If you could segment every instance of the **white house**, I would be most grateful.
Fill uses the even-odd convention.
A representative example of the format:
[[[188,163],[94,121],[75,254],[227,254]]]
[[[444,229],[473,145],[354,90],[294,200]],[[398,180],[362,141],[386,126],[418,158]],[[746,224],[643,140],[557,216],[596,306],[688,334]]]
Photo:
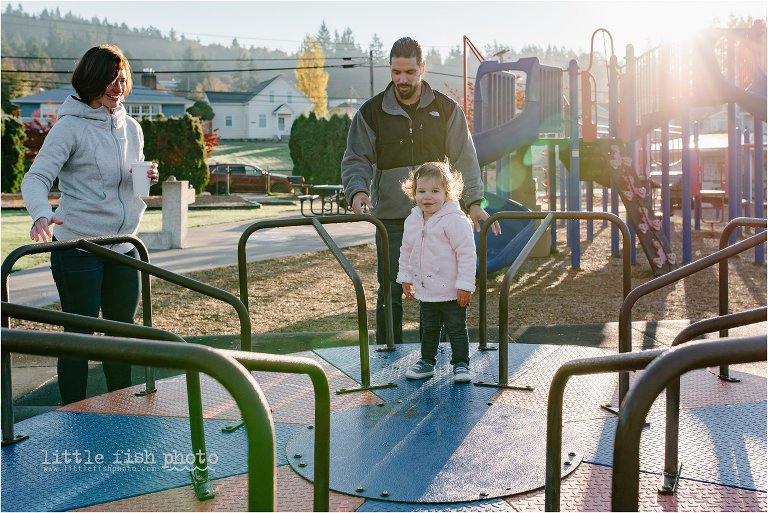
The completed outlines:
[[[303,114],[310,114],[312,102],[290,82],[279,75],[257,85],[252,92],[225,92],[205,91],[206,97],[215,114],[212,127],[217,130],[222,139],[285,139],[289,137],[293,121]]]

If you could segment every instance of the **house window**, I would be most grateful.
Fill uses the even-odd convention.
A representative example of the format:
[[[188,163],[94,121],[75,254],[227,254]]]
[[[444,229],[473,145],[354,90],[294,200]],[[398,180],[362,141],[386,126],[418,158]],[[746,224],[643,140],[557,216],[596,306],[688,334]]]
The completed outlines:
[[[274,92],[270,92],[269,95],[269,100],[271,104],[274,103]]]
[[[266,128],[267,126],[266,114],[260,114],[259,117],[259,128]]]
[[[129,104],[125,105],[128,115],[139,118],[144,117],[149,117],[154,116],[161,113],[162,111],[161,105],[157,104]]]
[[[229,116],[225,116],[225,125],[226,127],[230,127],[233,126],[233,120],[231,115],[227,115]]]
[[[292,92],[288,92],[287,95],[287,103],[292,103]]]

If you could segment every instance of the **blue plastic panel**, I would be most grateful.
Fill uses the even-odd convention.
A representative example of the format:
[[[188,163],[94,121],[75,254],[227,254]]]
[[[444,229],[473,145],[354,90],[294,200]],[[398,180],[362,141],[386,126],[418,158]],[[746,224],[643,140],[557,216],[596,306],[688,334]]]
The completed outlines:
[[[355,408],[332,415],[331,466],[331,488],[339,492],[378,500],[419,503],[445,503],[497,498],[538,488],[544,486],[546,418],[543,414],[509,405],[489,404],[481,401],[441,402],[429,397],[423,397],[401,402],[392,402]],[[309,433],[299,432],[287,445],[288,454],[302,456],[289,459],[291,466],[308,480],[313,474],[312,439]],[[567,425],[564,430],[564,454],[576,453],[563,475],[575,469],[581,460],[580,440]]]

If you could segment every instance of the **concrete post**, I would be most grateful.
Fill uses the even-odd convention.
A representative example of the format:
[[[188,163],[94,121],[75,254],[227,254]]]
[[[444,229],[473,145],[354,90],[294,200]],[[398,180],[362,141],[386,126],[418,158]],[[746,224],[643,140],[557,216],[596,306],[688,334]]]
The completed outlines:
[[[189,189],[189,182],[185,180],[177,181],[175,177],[171,175],[162,185],[163,192],[162,209],[162,231],[171,234],[171,248],[182,248],[186,247],[186,240],[188,228],[188,204],[195,202],[194,189]]]

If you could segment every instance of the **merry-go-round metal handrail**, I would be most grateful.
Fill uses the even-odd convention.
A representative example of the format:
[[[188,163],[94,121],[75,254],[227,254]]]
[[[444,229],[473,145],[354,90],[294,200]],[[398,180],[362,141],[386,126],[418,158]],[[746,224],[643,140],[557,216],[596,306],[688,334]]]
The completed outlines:
[[[680,476],[681,466],[678,453],[679,443],[680,386],[680,378],[671,380],[666,390],[665,458],[661,484],[659,489],[660,493],[669,495],[674,494]],[[678,333],[671,345],[674,347],[690,341],[703,334],[716,332],[766,321],[768,317],[768,307],[762,307],[702,320],[691,324]]]
[[[642,297],[665,286],[678,281],[693,274],[723,261],[758,245],[766,241],[766,232],[762,232],[741,241],[702,258],[680,267],[664,275],[653,279],[634,288],[624,300],[621,306],[619,316],[619,353],[625,353],[631,352],[631,315],[633,306]],[[625,372],[619,375],[619,406],[620,408],[629,390],[629,374]]]
[[[546,233],[547,226],[555,220],[563,219],[574,220],[590,220],[600,219],[609,221],[618,227],[622,235],[623,242],[622,261],[622,298],[626,298],[631,289],[631,250],[629,229],[621,218],[612,213],[604,212],[542,211],[538,212],[499,212],[490,216],[482,225],[479,238],[479,267],[478,278],[479,300],[479,337],[481,350],[486,346],[487,302],[487,231],[494,222],[501,219],[544,219],[544,220],[505,274],[500,290],[499,305],[499,384],[489,386],[508,386],[508,353],[507,349],[509,341],[509,294],[513,277],[518,271],[540,237]]]
[[[760,228],[764,229],[768,228],[768,219],[764,218],[759,218],[737,217],[728,222],[721,233],[719,241],[719,249],[723,249],[728,246],[732,234],[736,229],[744,227]],[[727,261],[720,261],[718,268],[718,288],[719,292],[718,303],[718,311],[719,315],[723,316],[729,313],[729,267]],[[723,380],[732,381],[727,364],[720,367],[720,369],[718,377]],[[728,331],[726,328],[720,331],[720,337],[728,337]]]
[[[10,303],[1,302],[3,313],[10,318],[19,319],[66,327],[80,328],[113,336],[187,343],[183,338],[173,333],[156,328],[74,314]],[[212,498],[215,494],[207,472],[198,470],[205,467],[198,461],[206,456],[206,450],[203,423],[202,398],[199,373],[187,370],[186,379],[190,425],[191,444],[196,460],[196,464],[191,476],[196,495],[201,500]],[[0,399],[3,437],[2,444],[7,445],[27,439],[29,435],[15,435],[12,384],[9,376],[4,373],[0,376],[2,395]]]
[[[745,337],[696,341],[669,349],[650,363],[626,396],[619,415],[614,443],[611,500],[611,511],[638,511],[640,462],[639,464],[640,439],[647,414],[655,400],[670,383],[681,375],[691,370],[725,364],[746,363],[766,360],[768,349],[764,336]]]
[[[12,352],[51,356],[81,357],[98,360],[113,359],[118,356],[121,360],[135,364],[190,370],[207,374],[220,382],[235,399],[246,425],[248,444],[248,507],[250,511],[273,511],[275,504],[275,436],[273,419],[267,402],[259,386],[252,375],[229,354],[201,345],[134,339],[128,345],[125,338],[69,333],[56,333],[2,328],[2,341],[5,349]]]
[[[295,226],[313,226],[321,238],[353,282],[355,289],[358,318],[361,373],[361,381],[362,387],[353,389],[343,389],[336,392],[342,393],[396,386],[392,383],[377,385],[371,385],[370,370],[369,341],[367,325],[367,308],[364,289],[359,276],[322,225],[357,222],[368,222],[373,224],[381,237],[381,258],[386,262],[389,257],[389,243],[386,229],[381,221],[369,215],[346,214],[348,215],[316,217],[293,217],[282,219],[257,221],[245,229],[238,242],[238,270],[241,301],[248,307],[248,280],[246,246],[251,235],[258,230],[272,228],[279,228]],[[386,350],[395,350],[392,334],[392,318],[390,278],[389,266],[383,266],[382,277],[387,324],[389,328],[387,332]]]

